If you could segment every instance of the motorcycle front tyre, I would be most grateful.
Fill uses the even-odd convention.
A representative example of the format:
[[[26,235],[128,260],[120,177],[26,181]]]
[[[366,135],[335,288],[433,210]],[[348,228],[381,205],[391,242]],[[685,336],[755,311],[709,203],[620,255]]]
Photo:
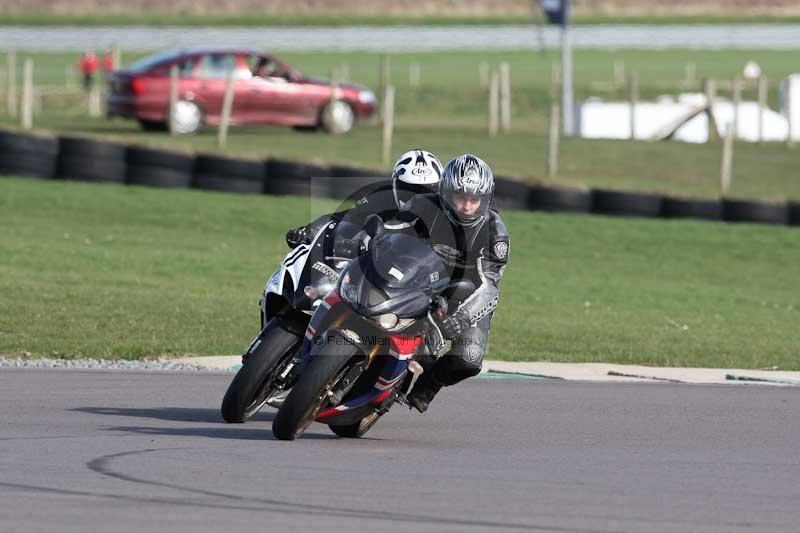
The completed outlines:
[[[327,406],[327,394],[346,373],[352,365],[358,350],[354,345],[341,336],[338,342],[329,342],[317,348],[313,358],[303,371],[273,420],[272,430],[275,437],[281,440],[294,440],[313,422],[318,412]]]
[[[298,336],[278,326],[273,328],[265,337],[261,339],[261,343],[256,350],[249,354],[228,388],[222,402],[221,413],[224,420],[228,423],[242,423],[257,413],[264,404],[270,392],[265,389],[272,373],[282,359],[300,343]]]

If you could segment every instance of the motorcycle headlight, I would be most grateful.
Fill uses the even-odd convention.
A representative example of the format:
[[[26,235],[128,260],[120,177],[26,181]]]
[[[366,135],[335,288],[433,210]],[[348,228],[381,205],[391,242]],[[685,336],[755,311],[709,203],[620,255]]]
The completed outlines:
[[[376,98],[375,94],[371,91],[367,90],[363,90],[358,93],[358,101],[363,104],[372,104],[376,102]]]
[[[320,293],[319,292],[315,287],[311,286],[306,286],[304,289],[304,293],[307,298],[312,301],[312,302],[316,300],[320,297]]]
[[[358,301],[358,292],[357,288],[350,283],[350,274],[346,274],[341,278],[340,291],[340,295],[345,302],[352,304],[356,304]]]
[[[377,316],[375,319],[382,328],[386,330],[390,330],[396,327],[399,320],[397,315],[393,313],[388,313]]]
[[[408,318],[400,319],[393,313],[388,313],[372,318],[385,330],[394,332],[403,330],[409,326],[414,322],[414,318]]]

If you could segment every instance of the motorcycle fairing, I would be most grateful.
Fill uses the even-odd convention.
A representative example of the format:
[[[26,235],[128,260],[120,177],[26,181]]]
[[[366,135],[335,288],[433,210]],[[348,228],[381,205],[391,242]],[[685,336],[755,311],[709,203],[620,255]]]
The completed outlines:
[[[367,412],[382,404],[386,399],[401,382],[407,371],[409,362],[413,356],[417,348],[424,343],[424,337],[420,336],[414,337],[407,337],[393,334],[390,338],[390,345],[385,363],[373,388],[365,394],[349,400],[335,407],[319,412],[315,420],[320,422],[331,423],[335,420],[341,423],[343,417],[357,420],[368,413],[362,413],[363,407],[368,406]]]

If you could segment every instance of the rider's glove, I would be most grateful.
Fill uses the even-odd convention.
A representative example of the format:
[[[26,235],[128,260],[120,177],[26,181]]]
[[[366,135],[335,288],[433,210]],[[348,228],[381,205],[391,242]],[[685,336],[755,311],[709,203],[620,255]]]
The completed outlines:
[[[355,239],[341,239],[336,241],[334,248],[334,255],[339,257],[348,258],[354,258],[358,256],[362,250],[362,241]]]
[[[300,245],[308,242],[308,238],[305,226],[300,226],[300,227],[291,229],[287,231],[286,236],[286,241],[288,246],[293,249]]]
[[[452,314],[436,319],[437,324],[445,339],[453,339],[463,334],[470,325],[468,321],[456,314]]]

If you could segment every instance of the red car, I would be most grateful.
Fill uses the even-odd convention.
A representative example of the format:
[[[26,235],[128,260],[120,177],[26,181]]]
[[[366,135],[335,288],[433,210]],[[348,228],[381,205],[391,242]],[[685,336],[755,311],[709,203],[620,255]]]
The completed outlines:
[[[346,133],[356,122],[370,118],[376,106],[376,95],[366,87],[350,84],[339,84],[337,99],[332,99],[330,80],[304,77],[300,72],[270,55],[246,50],[230,50],[206,49],[167,53],[143,58],[126,69],[115,72],[108,79],[110,90],[107,97],[107,113],[109,117],[117,116],[137,119],[145,129],[165,129],[168,122],[170,94],[170,69],[177,64],[179,75],[177,102],[173,112],[175,130],[179,133],[194,133],[204,124],[219,125],[228,71],[233,70],[233,102],[229,124],[278,124],[310,129],[320,127],[334,133]]]

